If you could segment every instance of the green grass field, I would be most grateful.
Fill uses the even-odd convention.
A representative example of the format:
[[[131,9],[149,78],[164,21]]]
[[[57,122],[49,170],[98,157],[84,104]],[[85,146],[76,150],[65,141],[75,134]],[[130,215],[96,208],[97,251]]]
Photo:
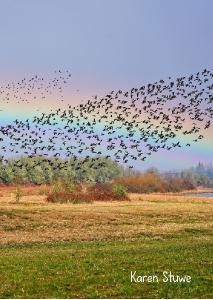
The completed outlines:
[[[213,248],[209,239],[208,232],[185,232],[185,235],[153,240],[149,238],[132,241],[96,242],[77,242],[73,243],[18,245],[2,246],[0,250],[0,298],[6,298],[96,298],[157,298],[211,298],[213,294],[213,287],[211,278],[212,266],[211,256],[213,252]],[[130,283],[130,270],[143,274],[161,274],[164,269],[170,271],[174,274],[187,275],[193,276],[191,283]]]
[[[20,204],[11,204],[9,199],[1,202],[0,209],[0,233],[1,237],[0,250],[0,298],[7,298],[171,298],[213,298],[212,274],[213,248],[211,231],[212,211],[212,199],[192,199],[184,196],[180,197],[144,196],[138,201],[133,194],[131,203],[95,203],[91,205],[55,205],[47,204],[41,199],[37,202],[28,203],[29,196]],[[161,275],[163,271],[170,271],[175,275],[188,275],[192,277],[191,283],[167,283],[161,282],[147,283],[131,283],[130,276],[130,271],[137,271],[138,275]]]

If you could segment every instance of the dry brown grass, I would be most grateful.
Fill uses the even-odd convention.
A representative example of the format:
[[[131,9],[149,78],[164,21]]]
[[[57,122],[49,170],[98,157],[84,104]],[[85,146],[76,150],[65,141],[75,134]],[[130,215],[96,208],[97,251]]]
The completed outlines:
[[[47,203],[45,195],[39,195],[42,191],[31,188],[31,192],[36,194],[22,197],[20,203],[15,203],[14,195],[10,190],[0,191],[3,195],[0,199],[0,244],[10,243],[33,242],[47,242],[83,240],[111,240],[120,238],[125,239],[133,239],[139,237],[147,237],[160,238],[164,235],[181,234],[187,230],[210,230],[213,224],[212,219],[213,203],[212,198],[203,198],[171,194],[154,194],[150,195],[142,194],[130,194],[131,201],[117,202],[95,202],[92,204],[59,204]]]
[[[33,185],[22,185],[21,188],[21,192],[23,196],[38,195],[45,194],[49,191],[51,191],[51,189],[50,185],[46,184],[44,184],[39,186]],[[0,197],[10,196],[12,198],[16,191],[16,185],[8,185],[10,186],[5,185],[1,185],[0,188]]]

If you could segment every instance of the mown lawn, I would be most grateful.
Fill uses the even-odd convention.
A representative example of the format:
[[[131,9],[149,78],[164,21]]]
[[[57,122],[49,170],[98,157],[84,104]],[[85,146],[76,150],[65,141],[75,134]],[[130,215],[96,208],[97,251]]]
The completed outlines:
[[[213,297],[212,272],[212,257],[213,249],[209,232],[204,230],[186,231],[186,232],[174,237],[165,237],[154,240],[149,238],[125,241],[97,242],[72,242],[41,244],[24,244],[2,245],[0,249],[0,298],[7,298],[121,298],[209,298]],[[130,283],[130,271],[137,271],[138,274],[149,275],[155,274],[160,276],[165,269],[175,274],[192,276],[192,283]]]

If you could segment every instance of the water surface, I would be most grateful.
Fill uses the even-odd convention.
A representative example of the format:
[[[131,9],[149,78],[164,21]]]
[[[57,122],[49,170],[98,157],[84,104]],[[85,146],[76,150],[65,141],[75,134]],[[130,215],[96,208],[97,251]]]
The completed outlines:
[[[194,193],[196,194],[191,194],[191,196],[202,197],[213,197],[213,192],[209,193],[196,193],[198,194]]]

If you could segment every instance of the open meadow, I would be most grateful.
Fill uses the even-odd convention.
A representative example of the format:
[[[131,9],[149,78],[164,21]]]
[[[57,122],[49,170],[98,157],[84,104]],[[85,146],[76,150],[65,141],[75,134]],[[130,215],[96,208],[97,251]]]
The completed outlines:
[[[209,298],[213,297],[212,280],[212,221],[213,201],[212,197],[193,197],[189,195],[167,194],[129,194],[130,201],[94,202],[90,204],[62,204],[48,203],[40,188],[26,188],[19,203],[15,202],[14,189],[1,187],[0,193],[0,298],[92,298],[150,298],[161,297],[174,298]],[[176,275],[188,275],[192,277],[191,283],[170,283],[158,282],[150,283],[146,282],[142,283],[131,282],[130,274],[131,270],[146,275],[161,275],[163,271],[170,271]]]

